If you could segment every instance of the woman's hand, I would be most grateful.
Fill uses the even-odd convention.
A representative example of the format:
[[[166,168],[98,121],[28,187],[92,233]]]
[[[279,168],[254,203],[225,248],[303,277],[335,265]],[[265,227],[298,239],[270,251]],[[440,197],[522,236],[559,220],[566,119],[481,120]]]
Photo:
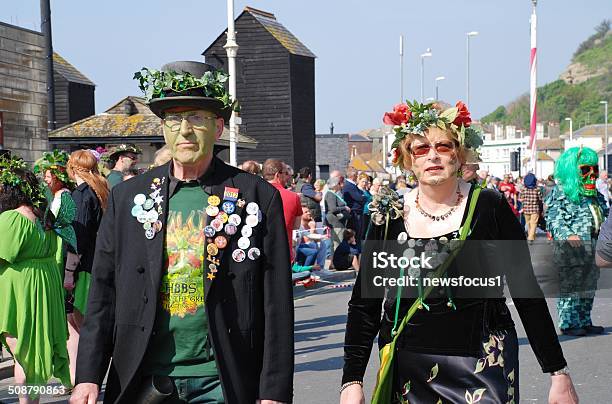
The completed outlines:
[[[74,272],[66,270],[65,271],[64,280],[64,284],[63,285],[66,290],[71,291],[74,289]]]
[[[551,387],[549,393],[549,404],[578,404],[579,400],[577,395],[573,384],[571,379],[569,375],[555,375],[551,377]]]
[[[365,404],[365,397],[363,391],[363,387],[359,384],[354,384],[345,388],[342,392],[340,398],[340,404]]]

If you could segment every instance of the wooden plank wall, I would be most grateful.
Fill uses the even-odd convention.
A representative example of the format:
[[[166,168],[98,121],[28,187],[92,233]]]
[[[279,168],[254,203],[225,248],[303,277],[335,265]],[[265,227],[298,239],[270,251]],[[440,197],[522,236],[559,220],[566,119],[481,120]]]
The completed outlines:
[[[95,87],[79,83],[73,83],[75,82],[69,84],[69,118],[71,123],[95,114],[95,96],[94,98]]]
[[[316,157],[315,130],[315,75],[314,58],[291,54],[290,59],[291,93],[292,121],[292,131],[293,143],[295,152],[294,157],[294,167],[296,170],[302,167],[310,167],[313,173],[315,172]]]
[[[69,109],[69,82],[61,75],[56,71],[54,71],[55,97],[56,128],[60,128],[71,123]]]
[[[294,144],[292,134],[290,68],[289,52],[253,17],[248,13],[244,13],[236,22],[237,40],[239,47],[237,62],[237,92],[241,107],[241,116],[243,120],[242,131],[260,142],[255,150],[238,150],[238,163],[248,160],[255,160],[261,162],[268,158],[279,158],[294,166]],[[223,34],[205,53],[206,62],[227,71],[227,61],[226,52],[223,46],[227,40]]]

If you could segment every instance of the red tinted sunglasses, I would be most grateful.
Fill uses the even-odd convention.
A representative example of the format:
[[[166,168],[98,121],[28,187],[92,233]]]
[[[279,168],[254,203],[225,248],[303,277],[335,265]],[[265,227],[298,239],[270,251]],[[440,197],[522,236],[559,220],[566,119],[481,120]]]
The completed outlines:
[[[410,149],[411,153],[416,157],[420,157],[428,155],[433,146],[437,154],[442,155],[448,155],[452,154],[455,150],[455,145],[451,142],[437,142],[433,145],[429,144],[422,144],[417,146]]]

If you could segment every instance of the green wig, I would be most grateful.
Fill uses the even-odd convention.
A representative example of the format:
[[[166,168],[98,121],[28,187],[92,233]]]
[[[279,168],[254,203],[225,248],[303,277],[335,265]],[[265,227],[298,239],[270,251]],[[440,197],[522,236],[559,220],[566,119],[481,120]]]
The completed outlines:
[[[554,175],[566,196],[575,203],[579,202],[581,190],[583,187],[582,179],[579,166],[584,165],[598,165],[598,155],[593,149],[585,147],[573,147],[563,152],[556,162]]]

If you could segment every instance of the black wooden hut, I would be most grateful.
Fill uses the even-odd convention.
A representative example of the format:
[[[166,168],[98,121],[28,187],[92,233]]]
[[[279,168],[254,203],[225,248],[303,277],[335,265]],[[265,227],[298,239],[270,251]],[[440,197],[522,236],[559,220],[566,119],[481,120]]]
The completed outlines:
[[[56,127],[59,128],[95,114],[95,102],[94,98],[95,84],[72,65],[58,54],[54,53],[53,57],[54,71],[55,97]]]
[[[268,158],[279,158],[298,169],[305,166],[315,169],[315,55],[275,18],[274,14],[252,8],[247,6],[235,21],[236,37],[239,48],[236,61],[237,79],[237,98],[240,104],[241,128],[259,142],[255,150],[241,150],[238,154],[238,163],[248,160],[263,161]],[[227,71],[227,54],[223,47],[227,41],[225,31],[203,52],[206,62]]]

